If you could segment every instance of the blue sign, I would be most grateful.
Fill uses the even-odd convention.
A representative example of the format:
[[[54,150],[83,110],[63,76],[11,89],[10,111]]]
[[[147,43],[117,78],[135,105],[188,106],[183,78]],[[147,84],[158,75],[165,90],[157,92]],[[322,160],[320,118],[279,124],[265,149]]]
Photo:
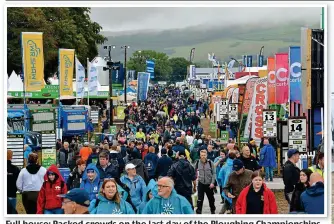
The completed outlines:
[[[151,60],[146,60],[146,72],[149,73],[150,73],[150,78],[154,78],[154,72],[155,62]]]
[[[264,56],[262,55],[258,55],[257,64],[259,65],[256,67],[263,67],[263,60]]]
[[[119,66],[119,70],[112,70],[112,84],[115,85],[122,85],[123,88],[124,78],[124,71],[123,64],[121,63],[119,64],[114,64],[114,66]]]
[[[290,99],[291,101],[301,103],[302,99],[302,85],[301,74],[302,76],[301,69],[301,50],[299,46],[294,46],[289,48],[289,52],[290,80]]]
[[[222,81],[214,80],[213,81],[211,80],[207,83],[208,89],[216,89],[214,90],[222,89],[223,83]]]
[[[250,55],[248,56],[247,57],[247,67],[252,67],[252,56]]]
[[[138,75],[137,89],[138,93],[137,94],[138,100],[143,101],[147,99],[147,95],[149,83],[150,75],[149,73],[141,72],[139,72]]]

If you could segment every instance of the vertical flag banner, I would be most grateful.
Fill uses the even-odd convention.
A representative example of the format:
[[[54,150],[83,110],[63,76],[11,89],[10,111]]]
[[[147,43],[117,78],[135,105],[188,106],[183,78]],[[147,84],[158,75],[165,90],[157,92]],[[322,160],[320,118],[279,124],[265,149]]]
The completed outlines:
[[[147,99],[148,88],[149,86],[150,73],[140,72],[138,74],[137,90],[137,94],[138,100],[143,101]]]
[[[264,56],[262,55],[258,55],[257,64],[259,65],[256,67],[263,67],[263,62]]]
[[[270,105],[272,105],[276,104],[276,81],[275,64],[275,58],[273,57],[268,57],[267,61],[268,65],[267,67],[268,73],[268,94],[268,103],[270,109]]]
[[[243,64],[246,68],[247,66],[247,55],[243,55]]]
[[[146,72],[149,73],[150,73],[150,78],[154,78],[154,74],[155,62],[151,60],[146,60]]]
[[[73,94],[73,76],[74,58],[75,50],[73,49],[59,49],[59,66],[60,72],[59,70],[60,77],[60,81],[59,85],[60,91],[60,96],[72,96]]]
[[[235,88],[233,91],[232,96],[232,103],[236,103],[237,104],[238,103],[239,93],[239,88]]]
[[[275,61],[276,81],[276,103],[279,104],[286,104],[289,100],[289,62],[288,53],[277,53],[275,56]]]
[[[252,67],[252,57],[253,56],[249,55],[247,57],[247,67]]]
[[[292,46],[294,47],[290,47],[289,51],[290,79],[290,101],[298,103],[302,103],[302,97],[301,78],[301,56],[300,47],[298,46]]]
[[[240,128],[240,135],[242,138],[246,134],[247,137],[249,137],[250,129],[251,127],[249,126],[250,122],[250,117],[251,113],[249,113],[252,102],[253,95],[254,89],[255,84],[258,78],[251,78],[247,80],[245,93],[242,105],[241,115]],[[248,124],[247,122],[248,120]]]
[[[85,69],[80,62],[77,57],[75,57],[76,65],[76,97],[79,98],[83,98],[84,96],[84,87],[85,73]]]
[[[262,78],[258,79],[255,85],[253,97],[253,109],[251,110],[252,114],[252,132],[251,130],[252,137],[257,143],[261,142],[261,138],[263,137],[263,109],[267,109],[267,86],[268,82],[267,77]]]
[[[43,40],[43,33],[23,32],[21,34],[22,60],[24,76],[24,84],[27,91],[36,91],[40,90],[45,87],[44,76],[44,63]]]
[[[97,96],[98,94],[98,71],[95,65],[89,62],[88,73],[88,90],[89,96]]]

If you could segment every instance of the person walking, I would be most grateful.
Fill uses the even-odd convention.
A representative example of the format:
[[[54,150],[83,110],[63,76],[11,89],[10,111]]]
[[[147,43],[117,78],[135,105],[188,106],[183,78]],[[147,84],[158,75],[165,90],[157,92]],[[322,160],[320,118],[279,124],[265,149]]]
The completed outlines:
[[[186,156],[184,151],[181,151],[177,153],[178,161],[172,165],[170,169],[167,174],[167,176],[171,177],[174,181],[175,185],[175,189],[178,194],[181,195],[187,199],[192,206],[193,208],[193,204],[191,196],[193,192],[196,192],[196,178],[197,180],[196,173],[194,167],[190,164],[188,160],[186,160]]]
[[[20,171],[20,170],[17,166],[13,165],[11,161],[13,156],[13,152],[11,150],[7,150],[7,196],[9,201],[14,209],[16,209],[17,200],[17,188],[16,184]]]
[[[236,160],[233,160],[233,171],[228,178],[228,180],[224,188],[223,187],[225,195],[227,195],[228,198],[232,199],[232,213],[235,214],[236,212],[236,204],[238,197],[243,189],[247,186],[252,182],[251,176],[253,172],[244,168],[244,165],[242,161],[238,159],[234,159]]]
[[[39,192],[43,184],[44,180],[44,176],[47,170],[43,167],[38,164],[38,155],[35,153],[30,153],[28,159],[28,163],[27,167],[22,169],[19,174],[16,184],[18,190],[22,192],[22,202],[24,207],[27,214],[37,214],[37,200]]]
[[[92,153],[92,149],[89,147],[89,143],[87,142],[85,142],[84,145],[85,146],[80,149],[80,153],[79,154],[82,160],[87,161],[89,157]]]
[[[70,174],[67,180],[67,189],[69,190],[75,188],[79,188],[82,181],[82,176],[86,168],[86,163],[84,160],[80,159],[79,158],[76,162],[76,166]]]
[[[84,172],[82,177],[82,181],[80,185],[80,188],[82,188],[86,190],[88,192],[90,201],[94,200],[97,196],[102,183],[100,181],[100,176],[99,171],[95,165],[95,164],[90,163],[92,164],[89,164]]]
[[[145,156],[143,161],[145,165],[146,169],[148,173],[149,180],[154,179],[155,177],[155,172],[159,158],[155,152],[155,148],[152,146],[150,146],[149,149],[149,153]]]
[[[296,164],[299,160],[299,151],[295,149],[290,149],[287,154],[288,158],[288,161],[284,164],[283,171],[283,180],[285,187],[284,186],[284,191],[285,197],[288,202],[289,206],[290,205],[293,192],[297,183],[299,182],[300,176],[300,170],[296,165]]]
[[[237,200],[236,207],[236,214],[278,214],[278,210],[275,195],[266,185],[264,182],[264,174],[259,171],[255,171],[252,175],[252,183],[248,186],[242,190]]]
[[[317,172],[315,172],[311,174],[310,179],[310,183],[311,187],[309,187],[306,191],[301,194],[301,202],[302,206],[304,209],[305,213],[310,214],[324,214],[324,180],[322,176]]]
[[[161,156],[158,161],[157,164],[155,172],[155,178],[163,177],[167,176],[167,173],[171,167],[173,163],[172,159],[171,158],[167,156],[167,150],[164,148],[162,148],[161,151]]]
[[[276,152],[274,148],[270,143],[269,145],[269,140],[268,138],[264,138],[263,145],[264,143],[264,147],[261,149],[260,154],[260,158],[259,165],[265,168],[265,180],[268,181],[270,180],[272,183],[273,179],[273,169],[277,167],[276,158]]]
[[[260,167],[256,159],[256,158],[251,155],[250,150],[248,146],[244,146],[242,149],[242,154],[240,158],[242,162],[243,161],[245,168],[246,169],[254,171],[261,169],[261,165]]]
[[[201,159],[196,162],[195,169],[198,173],[198,196],[196,214],[201,214],[204,200],[204,194],[206,194],[209,201],[210,208],[211,214],[215,214],[216,207],[215,206],[214,189],[215,187],[214,182],[215,184],[216,171],[213,162],[207,159],[207,151],[205,150],[201,150],[200,153],[200,158]]]
[[[63,198],[62,209],[63,209],[65,214],[89,214],[88,209],[89,204],[90,204],[88,192],[81,188],[76,188],[69,191],[65,194],[58,195],[58,197]]]
[[[74,150],[69,148],[69,144],[68,142],[64,142],[63,146],[64,147],[60,149],[57,156],[57,167],[60,168],[69,168],[72,162],[73,158],[75,155]]]

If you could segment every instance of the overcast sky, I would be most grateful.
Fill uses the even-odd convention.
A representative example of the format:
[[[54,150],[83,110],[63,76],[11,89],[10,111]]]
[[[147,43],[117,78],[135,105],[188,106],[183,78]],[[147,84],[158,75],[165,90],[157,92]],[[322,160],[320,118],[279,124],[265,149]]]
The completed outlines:
[[[91,8],[91,19],[97,22],[102,26],[104,31],[112,31],[116,32],[120,31],[141,30],[155,30],[181,28],[205,24],[212,24],[224,26],[224,24],[237,24],[262,23],[266,22],[275,23],[281,23],[296,20],[305,21],[305,25],[307,25],[312,21],[320,21],[321,8],[305,8],[291,8],[293,7],[285,8],[253,8],[249,7],[245,8],[220,8],[217,7],[213,8]]]

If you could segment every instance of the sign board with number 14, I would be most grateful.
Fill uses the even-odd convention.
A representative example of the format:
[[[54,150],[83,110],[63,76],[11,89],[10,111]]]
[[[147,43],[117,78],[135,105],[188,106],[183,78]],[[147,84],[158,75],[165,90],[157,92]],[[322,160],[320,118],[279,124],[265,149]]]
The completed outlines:
[[[289,148],[292,148],[297,149],[301,152],[306,152],[307,150],[306,132],[307,132],[306,118],[304,117],[289,117],[288,121],[289,139]]]

